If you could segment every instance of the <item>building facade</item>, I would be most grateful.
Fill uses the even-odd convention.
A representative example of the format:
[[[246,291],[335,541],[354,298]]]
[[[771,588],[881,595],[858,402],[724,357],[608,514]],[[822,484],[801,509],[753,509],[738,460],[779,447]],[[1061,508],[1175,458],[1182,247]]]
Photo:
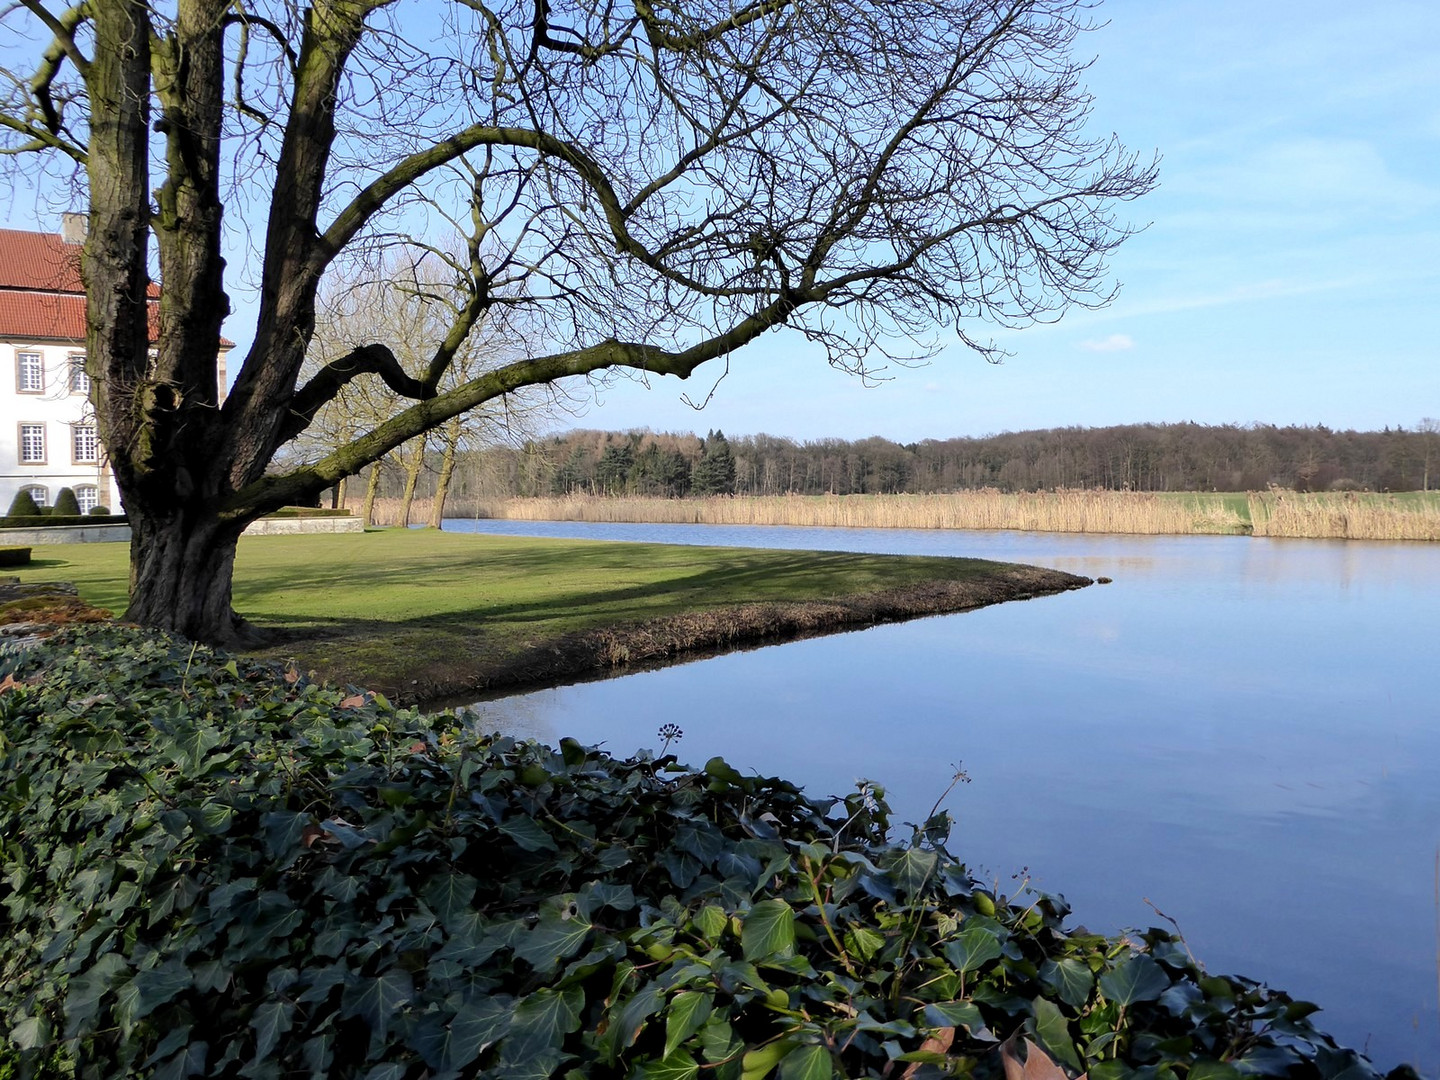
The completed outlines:
[[[60,234],[0,229],[0,514],[8,509],[19,490],[28,490],[38,505],[52,505],[61,487],[73,489],[83,514],[100,505],[121,513],[120,497],[99,440],[90,397],[90,378],[85,365],[85,295],[79,267],[84,237],[84,216],[67,213]],[[150,285],[152,328],[156,320],[159,291]],[[221,351],[220,384],[223,396],[225,352]]]

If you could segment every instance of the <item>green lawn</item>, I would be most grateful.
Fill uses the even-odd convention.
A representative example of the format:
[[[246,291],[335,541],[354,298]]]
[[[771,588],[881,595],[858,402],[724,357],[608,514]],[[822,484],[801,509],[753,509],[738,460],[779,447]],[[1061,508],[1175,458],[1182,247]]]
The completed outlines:
[[[500,537],[426,531],[388,530],[356,534],[242,538],[236,563],[235,607],[258,626],[278,632],[280,643],[260,654],[291,659],[332,679],[403,693],[412,676],[479,664],[499,664],[574,632],[756,602],[799,602],[873,593],[930,580],[972,580],[992,575],[998,564],[974,560]],[[87,602],[121,612],[126,604],[127,544],[76,544],[35,547],[35,562],[21,573],[23,579],[73,581]]]

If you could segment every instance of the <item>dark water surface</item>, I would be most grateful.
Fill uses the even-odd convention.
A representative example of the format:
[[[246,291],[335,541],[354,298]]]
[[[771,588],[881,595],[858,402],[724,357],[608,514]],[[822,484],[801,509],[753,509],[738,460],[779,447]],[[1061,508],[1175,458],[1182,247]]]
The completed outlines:
[[[685,729],[674,751],[694,765],[718,753],[738,768],[797,780],[813,795],[846,793],[861,776],[885,785],[899,820],[919,820],[961,764],[973,779],[946,802],[958,822],[951,848],[1011,894],[1017,874],[1072,901],[1076,921],[1098,930],[1162,924],[1147,900],[1178,922],[1195,954],[1211,969],[1248,975],[1323,1006],[1318,1023],[1386,1068],[1408,1060],[1429,1076],[1440,1075],[1440,956],[1440,545],[1251,539],[1243,537],[1129,537],[973,532],[453,521],[446,529],[661,542],[973,556],[1038,564],[1115,581],[1078,592],[744,652],[631,676],[505,698],[476,706],[495,728],[552,742],[567,735],[623,755],[658,744],[656,729],[670,721]]]

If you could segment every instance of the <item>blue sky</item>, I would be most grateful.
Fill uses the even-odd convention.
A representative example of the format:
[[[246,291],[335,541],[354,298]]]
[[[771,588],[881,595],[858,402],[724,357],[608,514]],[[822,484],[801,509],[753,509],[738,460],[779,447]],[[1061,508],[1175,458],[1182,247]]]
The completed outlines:
[[[1148,230],[1130,240],[1111,264],[1124,289],[1111,308],[1072,312],[1055,325],[994,335],[1013,355],[998,367],[955,347],[919,370],[894,370],[892,381],[870,390],[806,353],[804,343],[777,333],[737,354],[709,405],[698,415],[678,400],[683,389],[701,398],[708,389],[660,379],[648,390],[631,384],[608,391],[576,423],[600,428],[707,429],[811,438],[880,435],[904,441],[1040,427],[1154,421],[1305,423],[1366,430],[1440,415],[1440,58],[1440,4],[1385,1],[1366,7],[1336,0],[1109,0],[1097,13],[1110,23],[1085,41],[1097,59],[1088,79],[1096,100],[1094,131],[1116,132],[1132,149],[1162,153],[1161,188],[1126,210]]]
[[[683,399],[703,400],[721,372],[702,369],[690,380],[620,381],[603,389],[573,388],[582,409],[553,426],[768,433],[799,438],[884,436],[904,442],[1039,427],[1157,421],[1302,423],[1368,430],[1440,416],[1440,267],[1440,3],[1380,0],[1364,11],[1350,0],[1108,0],[1096,13],[1109,24],[1081,41],[1096,58],[1088,80],[1097,100],[1091,129],[1100,136],[1115,131],[1133,150],[1163,155],[1160,189],[1123,209],[1136,224],[1148,224],[1111,261],[1122,295],[1104,311],[1073,311],[1056,324],[999,334],[981,324],[968,328],[973,337],[997,339],[1012,355],[998,367],[957,346],[917,369],[891,368],[889,380],[873,388],[829,367],[796,335],[778,332],[735,354],[704,411],[696,412]],[[239,290],[225,332],[244,349],[250,341],[254,307]],[[0,206],[12,227],[35,227],[30,198],[17,189]]]

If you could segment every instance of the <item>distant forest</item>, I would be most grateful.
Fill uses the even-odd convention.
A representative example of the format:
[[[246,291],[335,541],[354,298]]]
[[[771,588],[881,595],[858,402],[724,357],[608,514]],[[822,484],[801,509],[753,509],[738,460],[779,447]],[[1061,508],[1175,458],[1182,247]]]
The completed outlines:
[[[1325,427],[1209,426],[1190,423],[1057,428],[902,444],[876,437],[855,441],[829,439],[801,442],[763,434],[728,439],[716,430],[704,436],[644,431],[621,433],[577,430],[511,447],[488,448],[462,455],[452,494],[486,498],[584,493],[648,495],[929,493],[988,487],[1008,491],[1079,488],[1149,491],[1245,491],[1277,486],[1303,491],[1347,490],[1427,490],[1440,483],[1440,424],[1426,419],[1414,429],[1393,428],[1374,432],[1334,431]]]

